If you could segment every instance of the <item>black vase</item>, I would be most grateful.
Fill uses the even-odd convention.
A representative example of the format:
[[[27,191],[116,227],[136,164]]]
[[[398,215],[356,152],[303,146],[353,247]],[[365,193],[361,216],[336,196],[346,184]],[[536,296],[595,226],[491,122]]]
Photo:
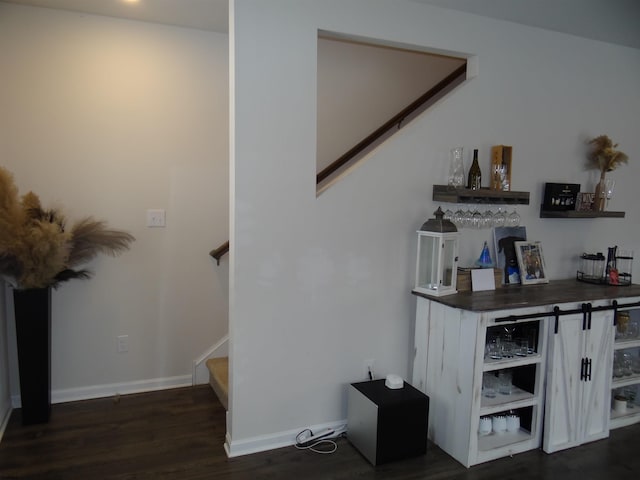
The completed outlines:
[[[20,381],[22,424],[27,425],[49,422],[51,403],[51,288],[40,288],[37,289],[14,290],[14,305]]]

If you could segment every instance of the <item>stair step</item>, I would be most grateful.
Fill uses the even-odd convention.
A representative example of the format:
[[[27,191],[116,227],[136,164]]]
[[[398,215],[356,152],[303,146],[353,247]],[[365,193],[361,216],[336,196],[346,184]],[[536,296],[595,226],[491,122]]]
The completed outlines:
[[[210,384],[224,408],[228,410],[228,390],[229,386],[228,363],[228,357],[209,358],[206,362],[206,365],[210,373]]]

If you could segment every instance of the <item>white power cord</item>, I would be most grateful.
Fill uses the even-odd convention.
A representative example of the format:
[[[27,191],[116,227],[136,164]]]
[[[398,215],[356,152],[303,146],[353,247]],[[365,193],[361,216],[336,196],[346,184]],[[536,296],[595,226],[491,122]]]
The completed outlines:
[[[336,438],[342,435],[346,432],[346,424],[336,429],[328,428],[315,433],[310,429],[303,429],[296,437],[295,448],[302,450],[309,450],[321,454],[327,454],[334,453],[337,449],[337,443],[330,439]]]

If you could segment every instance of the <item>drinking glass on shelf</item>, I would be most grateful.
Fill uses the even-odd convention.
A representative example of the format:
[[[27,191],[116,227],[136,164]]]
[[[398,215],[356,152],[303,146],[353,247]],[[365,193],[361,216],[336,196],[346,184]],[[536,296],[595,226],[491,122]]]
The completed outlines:
[[[612,373],[614,378],[619,378],[624,375],[624,371],[623,360],[622,355],[623,355],[621,351],[614,352],[613,369]]]
[[[636,393],[636,385],[632,385],[625,388],[624,387],[623,393],[624,395],[627,399],[627,408],[631,408],[631,409],[635,408],[635,402],[637,394]]]
[[[506,422],[506,416],[502,415],[496,415],[492,417],[492,431],[497,434],[501,434],[505,432],[507,427]]]
[[[497,434],[503,433],[507,431],[507,417],[503,415],[494,415],[491,419],[491,430],[493,430],[493,433],[499,433]]]
[[[471,224],[472,228],[477,229],[478,229],[482,228],[483,222],[483,217],[482,212],[481,214],[477,207],[472,214]]]
[[[494,216],[490,209],[488,209],[484,212],[483,216],[482,227],[485,228],[490,228],[493,226],[493,222]]]
[[[472,220],[473,218],[473,212],[471,209],[471,205],[468,205],[466,210],[465,210],[463,218],[462,223],[463,228],[471,228],[473,224]]]
[[[512,383],[512,372],[509,370],[500,370],[498,374],[498,392],[503,395],[511,395],[513,386]]]
[[[520,427],[520,417],[516,414],[512,412],[510,412],[506,417],[506,421],[507,431],[512,433],[515,432],[519,431]]]
[[[630,353],[626,352],[624,353],[623,354],[622,363],[623,375],[625,376],[629,376],[633,374],[632,365],[632,357]]]
[[[604,190],[605,198],[605,205],[608,210],[609,199],[610,200],[611,199],[614,191],[615,185],[615,180],[609,179],[605,179],[605,192]]]
[[[631,339],[637,339],[640,334],[640,322],[638,318],[631,318],[628,323],[628,325],[626,331],[626,338]]]
[[[493,372],[485,372],[483,375],[483,395],[488,398],[495,398],[497,393],[497,383],[498,379]]]
[[[455,212],[454,212],[452,220],[455,225],[460,228],[464,227],[463,226],[465,213],[461,205]]]
[[[632,359],[632,372],[634,375],[639,374],[640,374],[640,356],[634,356]]]
[[[521,218],[520,216],[515,209],[512,213],[507,216],[506,222],[506,226],[511,227],[516,227],[520,225]]]
[[[445,220],[453,221],[453,219],[454,213],[448,208],[447,208],[444,213],[443,218]]]
[[[524,338],[517,338],[516,340],[516,344],[517,348],[515,352],[516,356],[527,356],[529,353],[529,344],[528,339]]]
[[[489,340],[486,347],[487,352],[487,356],[491,359],[495,360],[499,360],[503,358],[502,355],[502,349],[501,340],[498,336]]]
[[[513,358],[517,351],[516,344],[513,340],[503,340],[502,343],[502,356],[505,358]]]
[[[505,212],[502,208],[503,207],[499,207],[497,212],[496,213],[493,217],[493,226],[496,227],[501,227],[505,226],[507,218],[507,216]]]
[[[479,434],[482,435],[487,435],[491,433],[492,429],[492,418],[488,416],[485,416],[480,418],[479,429]]]

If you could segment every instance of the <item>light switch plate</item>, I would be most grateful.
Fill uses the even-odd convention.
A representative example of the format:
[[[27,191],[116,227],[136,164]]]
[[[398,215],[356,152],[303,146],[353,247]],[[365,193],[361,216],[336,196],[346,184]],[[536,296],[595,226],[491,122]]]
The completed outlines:
[[[147,227],[155,228],[156,227],[166,227],[165,216],[165,210],[161,209],[148,209],[147,212]]]

